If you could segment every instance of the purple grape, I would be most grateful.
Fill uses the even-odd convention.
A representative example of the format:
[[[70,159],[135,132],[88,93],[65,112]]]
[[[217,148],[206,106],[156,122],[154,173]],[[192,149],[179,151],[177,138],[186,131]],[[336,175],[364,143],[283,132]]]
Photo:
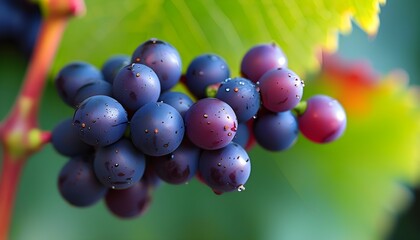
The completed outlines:
[[[194,103],[192,99],[187,95],[181,92],[166,92],[162,94],[161,95],[158,100],[170,105],[176,109],[181,115],[183,118],[185,114],[185,113],[193,104]]]
[[[141,107],[147,103],[151,102],[155,102],[158,100],[160,93],[160,83],[158,77],[152,69],[145,65],[141,64],[133,63],[122,68],[118,73],[113,82],[113,96],[123,105],[126,110],[130,112],[134,112]]]
[[[298,116],[298,124],[300,130],[305,137],[316,143],[325,143],[333,141],[340,137],[343,133],[346,127],[347,120],[345,111],[338,101],[328,96],[322,95],[315,95],[308,99],[306,108],[304,112]]]
[[[88,98],[82,102],[76,111],[73,118],[73,123],[78,130],[80,139],[86,143],[93,146],[101,147],[112,144],[120,139],[123,135],[126,129],[128,120],[126,111],[125,110],[118,101],[110,97],[102,95],[96,95]]]
[[[250,175],[251,169],[251,165],[249,157],[246,151],[239,145],[235,143],[231,143],[223,148],[216,150],[205,150],[203,151],[199,160],[199,169],[200,175],[204,181],[215,193],[219,194],[236,190],[241,191],[245,189],[244,186]]]
[[[91,84],[103,79],[101,72],[95,67],[89,63],[81,62],[72,62],[61,69],[57,76],[55,78],[55,85],[59,95],[65,103],[73,107],[77,107],[78,104],[75,102],[75,98],[79,90],[86,85]]]
[[[199,99],[206,97],[206,88],[210,85],[221,82],[226,79],[230,77],[230,71],[227,64],[225,60],[219,56],[214,54],[206,54],[195,57],[190,64],[187,69],[186,76],[186,85],[193,95]]]
[[[66,156],[73,157],[79,155],[87,154],[88,153],[93,152],[93,147],[87,144],[80,139],[78,133],[77,128],[73,124],[71,118],[67,118],[59,123],[52,131],[52,135],[51,142],[55,150],[61,154]]]
[[[106,186],[113,189],[125,189],[131,187],[133,182],[139,181],[143,175],[145,170],[145,158],[144,154],[136,149],[129,140],[124,138],[111,145],[102,148],[98,148],[94,160],[94,172],[101,183]]]
[[[130,56],[126,55],[115,55],[108,59],[103,65],[101,69],[101,71],[104,77],[104,80],[111,84],[113,83],[114,79],[120,70],[121,69],[126,66],[130,64],[131,62]]]
[[[188,182],[195,174],[198,166],[198,159],[199,159],[201,150],[190,142],[186,137],[181,145],[171,154],[159,157],[154,157],[150,160],[155,162],[154,163],[155,170],[158,176],[163,180],[168,183],[175,184],[180,184]]]
[[[173,152],[181,143],[185,132],[183,118],[177,110],[171,106],[165,103],[160,102],[158,103],[148,103],[136,111],[131,121],[131,137],[134,145],[145,154],[152,156],[162,156]]]
[[[260,92],[262,100],[262,105],[270,111],[275,112],[279,112],[292,110],[300,101],[302,97],[304,84],[300,79],[294,72],[289,69],[285,68],[276,68],[278,69],[273,69],[267,72],[260,78],[259,82]]]
[[[74,99],[74,103],[76,107],[82,102],[89,97],[97,95],[104,95],[112,97],[112,88],[111,84],[107,82],[102,80],[99,80],[92,83],[86,85],[79,89]]]
[[[58,180],[58,188],[61,195],[66,201],[75,206],[82,207],[90,206],[94,204],[104,197],[108,189],[100,183],[97,179],[93,171],[92,162],[93,156],[87,155],[83,156],[74,157],[65,164],[60,172]]]
[[[166,91],[170,89],[177,84],[181,76],[182,70],[182,64],[180,56],[177,50],[167,42],[153,38],[139,45],[132,55],[131,62],[144,64],[153,69],[159,78],[162,92]]]
[[[230,78],[223,81],[219,87],[219,88],[215,97],[227,103],[231,106],[235,113],[238,119],[238,122],[245,122],[253,117],[258,111],[260,107],[260,95],[255,85],[249,80],[241,77],[235,78]]]
[[[227,103],[215,98],[205,98],[200,100],[190,107],[185,116],[186,133],[191,142],[201,148],[208,150],[213,150],[221,148],[229,144],[235,136],[238,124],[236,116],[232,108]]]
[[[274,113],[272,112],[267,112],[263,114],[256,119],[254,123],[253,128],[254,135],[258,144],[264,148],[271,151],[278,151],[285,150],[293,146],[297,139],[298,133],[298,126],[296,118],[289,110],[285,112]]]
[[[241,65],[241,75],[246,78],[249,79],[255,83],[260,79],[263,74],[272,69],[277,68],[283,68],[287,67],[287,59],[280,47],[273,43],[271,44],[263,44],[257,45],[251,48],[245,55],[242,60]]]
[[[238,144],[242,147],[245,148],[249,140],[250,136],[249,128],[248,127],[246,123],[239,123],[238,125],[236,134],[232,141]]]
[[[114,190],[110,189],[105,197],[105,202],[106,206],[112,213],[118,217],[126,219],[136,217],[142,215],[148,208],[151,202],[151,194],[150,187],[143,181],[139,181],[135,183],[134,182],[133,186],[127,189],[119,190]]]

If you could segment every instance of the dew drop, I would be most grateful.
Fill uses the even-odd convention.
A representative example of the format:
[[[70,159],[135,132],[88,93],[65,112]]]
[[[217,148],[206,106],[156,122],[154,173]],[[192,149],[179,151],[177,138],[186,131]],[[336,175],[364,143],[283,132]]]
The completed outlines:
[[[115,186],[111,186],[112,189],[115,189]]]
[[[118,167],[120,165],[117,163],[113,166]]]
[[[226,88],[225,91],[228,92],[230,91],[230,88]]]
[[[239,193],[240,192],[245,190],[245,189],[244,185],[240,184],[242,185],[239,185],[237,189]]]
[[[208,114],[204,114],[203,116],[204,118],[208,118]]]
[[[300,96],[298,95],[295,96],[297,97],[295,98],[300,99]]]
[[[136,77],[140,77],[140,73],[136,73]]]
[[[234,89],[234,92],[238,92],[239,90],[236,86]]]
[[[85,128],[87,126],[85,125],[87,124],[83,123],[81,124],[82,128]]]
[[[147,129],[145,129],[144,132],[147,133],[150,131]]]
[[[217,165],[220,167],[221,165],[220,161]]]
[[[154,133],[157,134],[159,132],[157,128],[155,130],[154,128]]]

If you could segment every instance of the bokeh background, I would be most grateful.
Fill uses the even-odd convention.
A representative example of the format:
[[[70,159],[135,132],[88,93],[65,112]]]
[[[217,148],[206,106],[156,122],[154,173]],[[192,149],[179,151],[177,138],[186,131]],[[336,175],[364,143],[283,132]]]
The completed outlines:
[[[109,213],[102,202],[92,207],[81,209],[70,206],[60,197],[57,188],[57,175],[67,159],[57,154],[49,145],[30,159],[24,169],[18,192],[10,237],[17,240],[46,239],[254,239],[316,240],[395,239],[420,239],[420,234],[416,228],[420,222],[420,217],[413,186],[417,175],[417,165],[405,159],[419,159],[415,150],[417,138],[413,106],[403,100],[408,90],[403,88],[394,94],[384,93],[379,86],[375,91],[382,93],[374,96],[382,101],[371,100],[374,107],[366,116],[373,122],[365,123],[354,116],[349,123],[349,132],[342,140],[327,146],[315,145],[300,137],[293,149],[283,153],[270,153],[258,147],[251,150],[252,172],[246,191],[218,196],[196,180],[181,186],[163,184],[154,192],[152,204],[142,217],[131,220],[120,220]],[[338,54],[347,61],[368,61],[382,82],[382,77],[395,69],[404,69],[409,77],[411,86],[419,85],[420,43],[420,15],[415,12],[420,4],[413,0],[400,1],[390,1],[382,7],[380,15],[381,25],[376,36],[370,37],[355,25],[351,33],[339,37]],[[0,45],[0,118],[5,117],[18,91],[27,61],[28,54],[9,39]],[[72,115],[73,111],[62,103],[55,91],[53,82],[49,81],[43,98],[40,119],[41,129],[51,129],[61,120]],[[67,34],[58,55],[59,63],[54,64],[53,73],[69,58],[79,58],[71,55],[72,35]],[[323,86],[315,81],[307,85],[308,94],[323,90]],[[113,54],[119,49],[130,49],[112,46],[112,50],[103,49],[103,55]],[[308,75],[308,80],[320,78],[316,71]],[[103,41],[110,45],[116,44],[104,38]],[[77,25],[70,25],[70,31],[75,31]],[[99,55],[96,64],[105,61]],[[97,28],[105,28],[98,21]],[[399,90],[399,84],[390,86]],[[84,41],[88,42],[93,40],[87,37]],[[139,44],[146,39],[137,39]],[[403,102],[394,105],[394,100]],[[82,22],[83,18],[76,20]]]

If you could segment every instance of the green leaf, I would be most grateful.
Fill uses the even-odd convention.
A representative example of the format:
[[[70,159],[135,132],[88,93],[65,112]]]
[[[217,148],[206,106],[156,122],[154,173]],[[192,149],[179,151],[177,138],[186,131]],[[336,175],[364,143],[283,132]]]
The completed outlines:
[[[227,60],[234,76],[239,75],[239,65],[242,57],[251,46],[259,43],[276,42],[282,47],[289,59],[289,67],[301,74],[318,66],[316,55],[322,46],[331,50],[337,46],[337,31],[348,32],[351,28],[351,18],[370,34],[375,34],[379,24],[378,16],[380,0],[348,0],[344,1],[328,0],[308,0],[296,1],[282,0],[278,1],[272,0],[233,1],[209,0],[185,1],[181,0],[169,1],[162,0],[150,1],[141,0],[137,1],[130,0],[110,1],[89,0],[87,4],[87,16],[71,21],[65,35],[54,66],[54,73],[66,63],[76,60],[84,60],[100,66],[112,54],[122,53],[131,54],[138,45],[152,37],[163,39],[169,42],[179,50],[184,64],[184,69],[195,56],[208,52],[218,53]]]

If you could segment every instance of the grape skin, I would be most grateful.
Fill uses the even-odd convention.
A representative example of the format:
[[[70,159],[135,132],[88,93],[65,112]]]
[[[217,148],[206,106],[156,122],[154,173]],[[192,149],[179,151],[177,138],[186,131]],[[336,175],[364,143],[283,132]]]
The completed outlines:
[[[346,127],[347,121],[345,110],[338,101],[328,96],[322,95],[315,95],[308,99],[306,108],[302,115],[298,115],[298,120],[299,128],[303,135],[310,140],[317,143],[327,143],[335,140],[343,134]]]
[[[210,85],[222,82],[224,80],[230,77],[230,71],[227,64],[225,60],[219,56],[215,54],[205,54],[198,56],[192,60],[187,69],[186,76],[185,74],[186,79],[185,83],[186,85],[193,95],[199,99],[206,97],[206,88]]]
[[[185,116],[186,134],[191,142],[201,148],[208,150],[213,150],[221,148],[229,144],[236,134],[238,124],[236,116],[232,108],[226,103],[216,98],[205,98],[198,101],[187,111]]]
[[[235,78],[230,78],[223,81],[219,87],[219,88],[215,97],[229,104],[235,112],[239,122],[245,122],[255,116],[258,111],[260,107],[260,95],[255,85],[249,80],[241,77]]]
[[[246,151],[239,145],[232,142],[223,148],[216,150],[204,150],[201,155],[199,161],[199,168],[200,176],[204,181],[215,193],[219,194],[236,190],[240,191],[242,190],[250,175],[251,169],[251,165],[249,157]]]
[[[111,57],[102,65],[101,71],[104,77],[104,80],[111,84],[113,84],[114,79],[120,70],[121,69],[126,66],[130,64],[131,62],[130,56],[126,55],[115,55]]]
[[[90,206],[94,204],[100,200],[107,193],[107,188],[100,183],[97,179],[93,171],[92,160],[93,157],[90,155],[80,156],[71,158],[63,167],[60,172],[58,179],[58,188],[61,195],[66,201],[75,206],[80,207],[85,207]]]
[[[298,126],[296,117],[289,111],[276,113],[268,112],[258,116],[254,123],[253,128],[254,135],[258,144],[264,148],[271,151],[282,151],[288,149],[294,145],[297,140],[298,134]]]
[[[155,102],[158,100],[160,93],[160,83],[157,75],[152,69],[145,65],[141,64],[133,63],[122,68],[118,73],[113,82],[112,88],[113,92],[113,96],[123,105],[126,110],[130,112],[134,112],[147,103],[151,102]]]
[[[178,83],[181,76],[182,70],[182,63],[181,58],[178,52],[175,47],[168,43],[164,41],[154,38],[153,38],[139,45],[132,55],[131,62],[144,64],[153,69],[153,70],[157,75],[160,81],[161,93],[170,89]]]
[[[101,147],[112,144],[120,139],[123,135],[126,129],[128,121],[127,114],[125,110],[118,101],[110,97],[102,95],[99,95],[90,97],[83,101],[75,112],[73,119],[73,123],[78,130],[80,139],[86,143],[93,146]]]
[[[131,138],[135,146],[145,154],[153,156],[162,156],[173,152],[181,144],[185,131],[183,118],[177,110],[171,106],[165,103],[160,102],[158,103],[149,103],[145,105],[137,111],[132,118],[130,125],[131,127]]]
[[[285,68],[279,68],[277,69],[273,69],[267,72],[261,77],[259,81],[259,85],[262,101],[262,105],[269,110],[273,112],[279,112],[292,110],[301,100],[303,93],[303,81],[300,80],[299,76],[289,69]]]
[[[145,158],[144,154],[136,149],[129,140],[124,138],[111,145],[102,148],[98,148],[94,160],[94,172],[101,183],[110,188],[115,189],[125,189],[131,187],[133,182],[139,181],[143,175],[145,170]]]
[[[271,44],[263,44],[257,45],[248,50],[242,59],[241,64],[241,75],[246,78],[249,79],[255,83],[258,82],[262,75],[263,75],[268,71],[272,69],[279,68],[283,68],[287,67],[287,59],[285,55],[279,46],[273,43]]]
[[[183,117],[184,117],[186,112],[194,103],[192,99],[187,95],[181,92],[166,92],[161,94],[158,100],[170,105],[176,109],[181,115]]]

